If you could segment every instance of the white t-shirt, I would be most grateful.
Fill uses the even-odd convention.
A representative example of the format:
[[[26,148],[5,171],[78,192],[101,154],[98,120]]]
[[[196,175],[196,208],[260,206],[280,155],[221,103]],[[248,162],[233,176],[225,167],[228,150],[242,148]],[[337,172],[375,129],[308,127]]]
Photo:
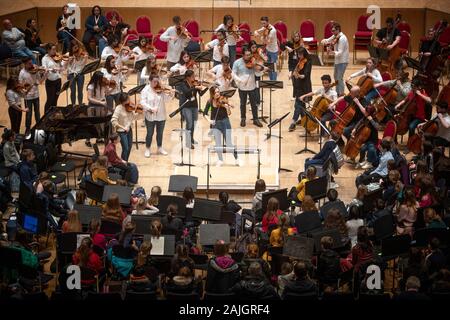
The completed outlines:
[[[215,39],[206,44],[209,48],[213,48],[213,60],[219,62],[221,62],[222,57],[225,56],[229,57],[229,50],[228,45],[225,40],[225,44],[223,46],[222,53],[220,52],[219,45],[220,41],[217,39]]]
[[[335,101],[337,98],[337,93],[334,88],[330,88],[326,93],[325,90],[323,87],[320,87],[319,89],[314,92],[314,94],[318,96],[320,95],[324,95],[329,99],[333,101]]]
[[[120,93],[120,83],[122,83],[124,79],[124,76],[123,76],[120,71],[118,74],[114,75],[108,72],[106,68],[102,68],[101,71],[106,79],[110,80],[114,80],[116,82],[116,86],[115,88],[110,90],[109,93],[110,95],[114,95],[115,94]]]
[[[90,84],[87,88],[93,98],[97,100],[104,100],[106,97],[106,88],[103,86],[98,86],[94,96],[94,84]]]
[[[236,39],[231,32],[226,31],[226,41],[229,46],[236,46]],[[215,30],[216,32],[220,30],[227,30],[227,28],[222,22]]]
[[[178,73],[177,72],[181,75],[184,75],[187,70],[186,66],[179,63],[176,64],[170,68],[170,72],[174,73]]]
[[[270,24],[268,25],[272,28],[271,29],[267,37],[266,50],[269,52],[274,53],[278,53],[279,47],[278,49],[278,45],[277,30],[273,27],[274,26]],[[264,28],[262,28],[256,31],[263,39],[263,36],[262,36]]]
[[[230,80],[226,80],[223,76],[223,68],[222,64],[218,64],[220,65],[217,65],[210,70],[208,71],[215,74],[215,83],[218,85],[220,92],[232,89],[231,85],[232,79]],[[233,77],[233,72],[232,75]]]
[[[348,229],[348,235],[351,240],[352,246],[353,247],[357,242],[357,233],[358,229],[360,226],[364,226],[364,222],[363,219],[355,219],[351,220],[346,221],[346,225]]]
[[[59,79],[61,79],[60,70],[61,68],[62,70],[61,64],[54,61],[53,58],[46,54],[42,59],[42,67],[46,68],[48,70],[47,79],[51,81],[55,81]]]
[[[164,93],[157,94],[153,89],[149,83],[144,88],[141,93],[141,98],[140,103],[143,107],[145,114],[145,119],[148,121],[162,121],[166,120],[166,112],[165,103],[171,100],[171,95]]]

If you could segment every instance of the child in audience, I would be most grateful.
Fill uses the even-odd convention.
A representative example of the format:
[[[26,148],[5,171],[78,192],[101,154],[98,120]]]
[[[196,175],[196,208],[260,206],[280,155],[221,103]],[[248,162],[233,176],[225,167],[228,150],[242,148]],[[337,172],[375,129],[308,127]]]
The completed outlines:
[[[252,211],[255,212],[260,209],[262,208],[262,195],[265,191],[266,193],[266,185],[264,180],[263,179],[259,179],[255,182],[254,195],[252,202]]]
[[[312,166],[310,166],[306,171],[306,177],[300,180],[299,178],[299,184],[296,186],[297,196],[298,201],[301,202],[304,200],[305,196],[306,187],[306,183],[313,180],[318,178],[316,175],[317,171],[316,167]]]
[[[126,216],[122,209],[122,208],[120,204],[119,195],[115,193],[112,193],[103,207],[102,214],[102,219],[118,223],[118,224],[122,224],[122,223]]]
[[[82,226],[80,220],[79,214],[77,210],[72,210],[68,212],[67,219],[63,224],[62,227],[62,231],[63,233],[74,232],[81,232],[82,230]]]
[[[348,230],[348,235],[351,241],[351,246],[353,247],[357,242],[357,234],[358,228],[364,225],[364,222],[362,218],[361,220],[360,214],[360,210],[356,207],[354,206],[350,208],[350,211],[349,220],[345,223]]]
[[[282,213],[282,212],[279,208],[279,202],[276,198],[272,197],[271,197],[268,202],[267,206],[267,210],[263,217],[262,222],[262,226],[261,228],[262,232],[267,233],[269,228],[269,226],[274,226],[278,225],[278,218]]]
[[[295,275],[293,271],[293,264],[290,262],[284,262],[281,267],[281,273],[278,277],[278,292],[280,296],[283,296],[284,290],[287,284],[291,281],[295,279]]]
[[[78,265],[82,267],[86,267],[92,269],[98,274],[103,270],[103,264],[100,258],[92,249],[92,245],[93,245],[91,237],[85,237],[81,242],[80,246],[75,253],[72,258],[72,262],[74,265]]]
[[[90,233],[93,244],[94,245],[104,250],[106,250],[106,239],[104,235],[100,233],[101,224],[101,220],[94,218],[90,221],[89,228],[89,233]]]

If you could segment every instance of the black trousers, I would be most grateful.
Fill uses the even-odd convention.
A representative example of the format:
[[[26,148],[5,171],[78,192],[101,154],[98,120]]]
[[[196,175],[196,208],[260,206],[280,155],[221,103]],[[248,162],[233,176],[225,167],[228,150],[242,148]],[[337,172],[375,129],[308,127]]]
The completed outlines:
[[[355,184],[357,188],[360,184],[368,185],[373,182],[376,182],[383,178],[381,175],[377,174],[378,173],[373,174],[369,171],[367,171],[357,177],[355,181]]]
[[[18,134],[20,133],[20,129],[22,118],[22,112],[15,109],[11,107],[9,107],[8,110],[9,115],[11,124],[11,129],[14,133]]]
[[[47,99],[45,104],[45,108],[44,110],[46,114],[50,108],[54,106],[57,106],[57,102],[59,97],[59,94],[58,94],[61,89],[61,79],[58,79],[54,81],[51,81],[47,79],[45,83],[45,87],[47,96]]]

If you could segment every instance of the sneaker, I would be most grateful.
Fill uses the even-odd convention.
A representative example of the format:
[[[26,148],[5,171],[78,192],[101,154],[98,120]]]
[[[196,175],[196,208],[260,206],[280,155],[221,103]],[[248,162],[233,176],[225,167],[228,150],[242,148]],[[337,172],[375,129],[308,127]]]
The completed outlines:
[[[294,131],[296,127],[295,123],[292,123],[289,127],[289,132],[290,132]]]
[[[359,162],[355,165],[355,169],[360,169],[365,165],[367,164],[367,161],[362,161],[364,162]]]
[[[346,160],[345,161],[345,162],[352,165],[356,165],[356,161],[353,159],[348,159]]]
[[[242,167],[243,165],[242,161],[240,160],[242,159],[237,158],[239,159],[235,159],[235,162],[236,166]]]
[[[158,149],[158,153],[161,155],[167,155],[168,153],[161,147],[159,148]]]
[[[369,163],[367,163],[361,167],[363,168],[361,169],[367,170],[368,169],[372,169],[373,168],[372,164],[368,162]]]
[[[254,120],[253,123],[255,126],[259,127],[263,127],[262,123],[258,120]]]
[[[146,149],[145,154],[144,152],[144,156],[147,158],[150,158],[151,153],[150,149]]]
[[[335,189],[339,188],[339,185],[338,184],[334,182],[330,182],[330,189]]]
[[[246,120],[245,119],[241,119],[240,125],[241,127],[245,127],[246,125]]]
[[[216,162],[216,167],[221,167],[223,165],[223,161],[219,160]]]

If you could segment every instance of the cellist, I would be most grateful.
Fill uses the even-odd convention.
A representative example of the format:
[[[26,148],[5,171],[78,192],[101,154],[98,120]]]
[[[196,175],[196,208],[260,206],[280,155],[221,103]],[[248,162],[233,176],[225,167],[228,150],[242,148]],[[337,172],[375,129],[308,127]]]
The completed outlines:
[[[413,118],[409,123],[408,128],[409,126],[409,138],[413,135],[417,126],[421,123],[426,121],[426,110],[425,105],[426,103],[430,104],[433,100],[430,98],[422,87],[422,82],[418,79],[413,79],[412,84],[412,88],[407,97],[401,101],[395,106],[395,110],[399,110],[403,104],[410,101],[414,99],[416,106],[416,110],[415,114]]]
[[[401,39],[401,35],[399,30],[394,26],[394,20],[392,17],[388,17],[385,22],[386,22],[386,27],[381,29],[377,32],[374,40],[372,41],[378,46],[380,46],[386,44],[386,48],[387,50],[391,50],[399,44]]]
[[[374,84],[382,82],[382,77],[380,72],[376,67],[376,61],[373,57],[369,57],[366,62],[366,67],[357,72],[354,73],[349,76],[346,81],[349,81],[354,78],[359,77],[366,76],[370,77],[373,81]],[[377,94],[376,90],[372,88],[366,95],[365,98],[367,104],[369,104],[371,100],[375,98]]]
[[[438,130],[436,134],[433,138],[433,145],[439,147],[443,146],[444,147],[448,147],[450,144],[450,116],[448,113],[448,103],[445,101],[441,101],[436,103],[436,109],[437,113],[431,120],[437,121],[438,126]],[[418,125],[418,129],[420,130],[424,124],[423,123]]]
[[[299,100],[304,101],[305,98],[314,96],[320,96],[324,97],[329,100],[330,103],[337,99],[337,94],[336,90],[332,87],[331,82],[331,76],[327,74],[321,75],[322,87],[315,91],[310,92],[301,96],[300,96]],[[326,122],[330,121],[333,117],[333,113],[328,109],[322,116],[320,120],[324,126],[326,126]],[[325,133],[322,129],[320,134],[324,135]]]
[[[389,80],[380,82],[381,83],[374,84],[374,89],[375,87],[378,91],[381,86],[388,89],[393,86],[397,90],[397,94],[396,99],[394,105],[387,105],[388,109],[393,113],[395,105],[407,97],[407,96],[411,90],[411,82],[409,78],[409,72],[398,71],[398,75],[396,79]]]

